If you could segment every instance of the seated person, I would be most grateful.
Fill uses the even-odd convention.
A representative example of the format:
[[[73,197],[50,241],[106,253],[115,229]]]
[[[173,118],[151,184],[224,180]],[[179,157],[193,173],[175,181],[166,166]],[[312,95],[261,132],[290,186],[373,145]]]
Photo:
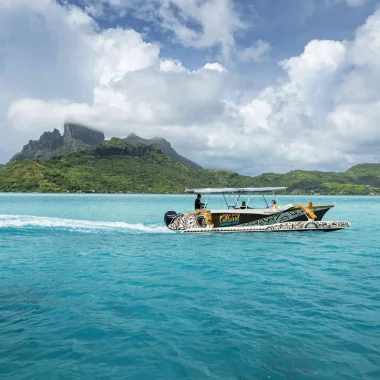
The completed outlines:
[[[197,194],[197,197],[195,201],[195,210],[204,208],[205,204],[201,202],[201,194]]]
[[[248,208],[245,201],[243,201],[241,206],[240,209],[247,209]]]
[[[275,200],[272,200],[271,204],[271,208],[279,208],[279,207],[276,202]]]

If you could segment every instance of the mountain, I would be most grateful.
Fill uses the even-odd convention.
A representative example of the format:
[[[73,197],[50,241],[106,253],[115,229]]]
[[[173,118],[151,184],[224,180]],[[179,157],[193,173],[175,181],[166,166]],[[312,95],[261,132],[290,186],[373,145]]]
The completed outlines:
[[[16,154],[11,158],[10,162],[19,161],[26,159],[37,159],[43,161],[55,156],[79,151],[104,142],[104,134],[86,126],[73,123],[65,123],[63,137],[57,129],[52,132],[44,132],[41,136],[39,140],[31,140],[23,147],[22,151]]]
[[[45,161],[55,156],[76,152],[87,149],[91,147],[105,142],[105,138],[104,134],[84,125],[69,123],[64,123],[64,134],[62,136],[57,128],[51,132],[44,132],[41,136],[39,140],[31,140],[23,147],[22,151],[16,154],[11,158],[10,162],[21,161],[27,159],[33,159]],[[134,134],[131,134],[123,140],[128,144],[138,144],[147,145],[156,144],[163,153],[189,167],[195,169],[202,169],[201,166],[180,155],[173,149],[168,141],[162,138],[156,137],[152,139],[144,139]]]
[[[61,156],[57,156],[42,162],[28,159],[10,163],[0,170],[0,191],[10,191],[21,192],[28,191],[51,192],[75,192],[79,191],[86,192],[152,192],[156,193],[171,192],[183,192],[185,185],[192,183],[191,178],[197,178],[199,186],[203,181],[209,182],[207,171],[196,169],[192,169],[164,154],[156,144],[128,144],[121,139],[114,138],[109,141],[85,150]]]
[[[374,164],[359,164],[354,166],[350,168],[347,172],[356,177],[359,182],[375,187],[380,187],[380,164],[372,163]]]
[[[318,193],[323,194],[368,194],[373,193],[380,194],[380,188],[376,185],[380,177],[380,164],[364,164],[355,166],[343,173],[308,171],[294,171],[284,174],[266,173],[256,177],[243,176],[231,171],[197,169],[193,169],[170,157],[163,152],[157,144],[128,144],[122,139],[114,138],[109,141],[80,151],[61,156],[56,156],[43,162],[28,159],[11,163],[0,169],[0,191],[29,192],[33,191],[44,192],[133,192],[156,193],[182,193],[186,187],[243,187],[282,186],[288,187],[288,192],[304,194]]]
[[[166,140],[162,138],[157,137],[150,139],[144,139],[132,133],[128,137],[123,140],[129,144],[143,144],[145,145],[156,144],[164,154],[174,159],[191,168],[196,169],[202,169],[201,166],[186,158],[180,155],[172,148],[170,143]]]

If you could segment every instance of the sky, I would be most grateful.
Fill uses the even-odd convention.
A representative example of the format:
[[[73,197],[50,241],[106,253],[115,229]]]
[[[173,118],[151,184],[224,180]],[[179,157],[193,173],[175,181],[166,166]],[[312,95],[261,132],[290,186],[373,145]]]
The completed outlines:
[[[156,136],[166,138],[178,152],[206,168],[227,169],[250,175],[266,172],[282,173],[297,169],[332,171],[343,171],[358,163],[380,162],[380,4],[373,0],[55,0],[0,0],[0,162],[5,163],[31,139],[38,139],[43,132],[56,128],[63,132],[64,121],[79,122],[103,131],[107,137],[125,137],[131,132],[148,139]]]

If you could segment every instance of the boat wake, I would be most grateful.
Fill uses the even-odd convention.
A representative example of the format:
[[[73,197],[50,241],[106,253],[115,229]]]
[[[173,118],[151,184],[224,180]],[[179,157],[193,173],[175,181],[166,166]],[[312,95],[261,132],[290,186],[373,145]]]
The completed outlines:
[[[129,232],[144,233],[174,233],[167,228],[167,227],[157,224],[144,225],[139,223],[137,224],[133,224],[122,222],[92,221],[88,220],[82,220],[68,219],[49,217],[43,217],[23,215],[4,215],[0,214],[0,230],[6,228],[16,228],[14,229],[29,228],[62,229],[64,230],[86,232],[107,231],[121,232],[128,230]]]

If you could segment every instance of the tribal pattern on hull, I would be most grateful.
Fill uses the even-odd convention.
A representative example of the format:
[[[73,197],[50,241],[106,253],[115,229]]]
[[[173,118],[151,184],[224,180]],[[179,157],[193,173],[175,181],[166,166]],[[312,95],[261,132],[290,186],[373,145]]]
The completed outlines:
[[[320,221],[314,222],[316,221],[303,221],[299,222],[288,222],[280,223],[272,225],[260,226],[238,226],[223,228],[192,228],[182,231],[187,233],[190,232],[205,232],[203,233],[212,232],[260,232],[303,231],[331,231],[338,230],[350,227],[350,223],[342,221],[330,221],[324,222]]]
[[[327,222],[319,221],[318,222],[312,221],[304,222],[306,221],[299,222],[293,222],[281,223],[273,225],[265,226],[264,229],[268,231],[294,230],[306,230],[310,229],[315,230],[313,229],[322,230],[329,230],[340,229],[345,228],[350,226],[349,222],[335,221],[325,221]]]
[[[179,216],[178,216],[170,223],[168,227],[169,229],[178,230],[184,230],[190,228],[201,228],[206,226],[205,224],[205,220],[203,215],[181,215]]]
[[[295,210],[291,210],[267,216],[265,216],[260,219],[244,223],[239,223],[238,225],[243,227],[254,226],[263,226],[293,221],[301,221],[302,219],[307,220],[307,218],[303,210],[297,209]],[[191,228],[206,228],[205,217],[201,214],[199,215],[179,215],[173,219],[167,228],[174,230],[185,230]],[[228,227],[217,227],[219,228],[226,228]],[[215,227],[219,226],[217,225],[217,223]]]
[[[271,224],[287,222],[297,218],[305,215],[304,211],[302,210],[294,210],[292,211],[287,211],[282,213],[276,214],[254,221],[242,224],[240,225],[243,226],[252,226],[256,225],[260,226],[265,225],[271,225]]]

